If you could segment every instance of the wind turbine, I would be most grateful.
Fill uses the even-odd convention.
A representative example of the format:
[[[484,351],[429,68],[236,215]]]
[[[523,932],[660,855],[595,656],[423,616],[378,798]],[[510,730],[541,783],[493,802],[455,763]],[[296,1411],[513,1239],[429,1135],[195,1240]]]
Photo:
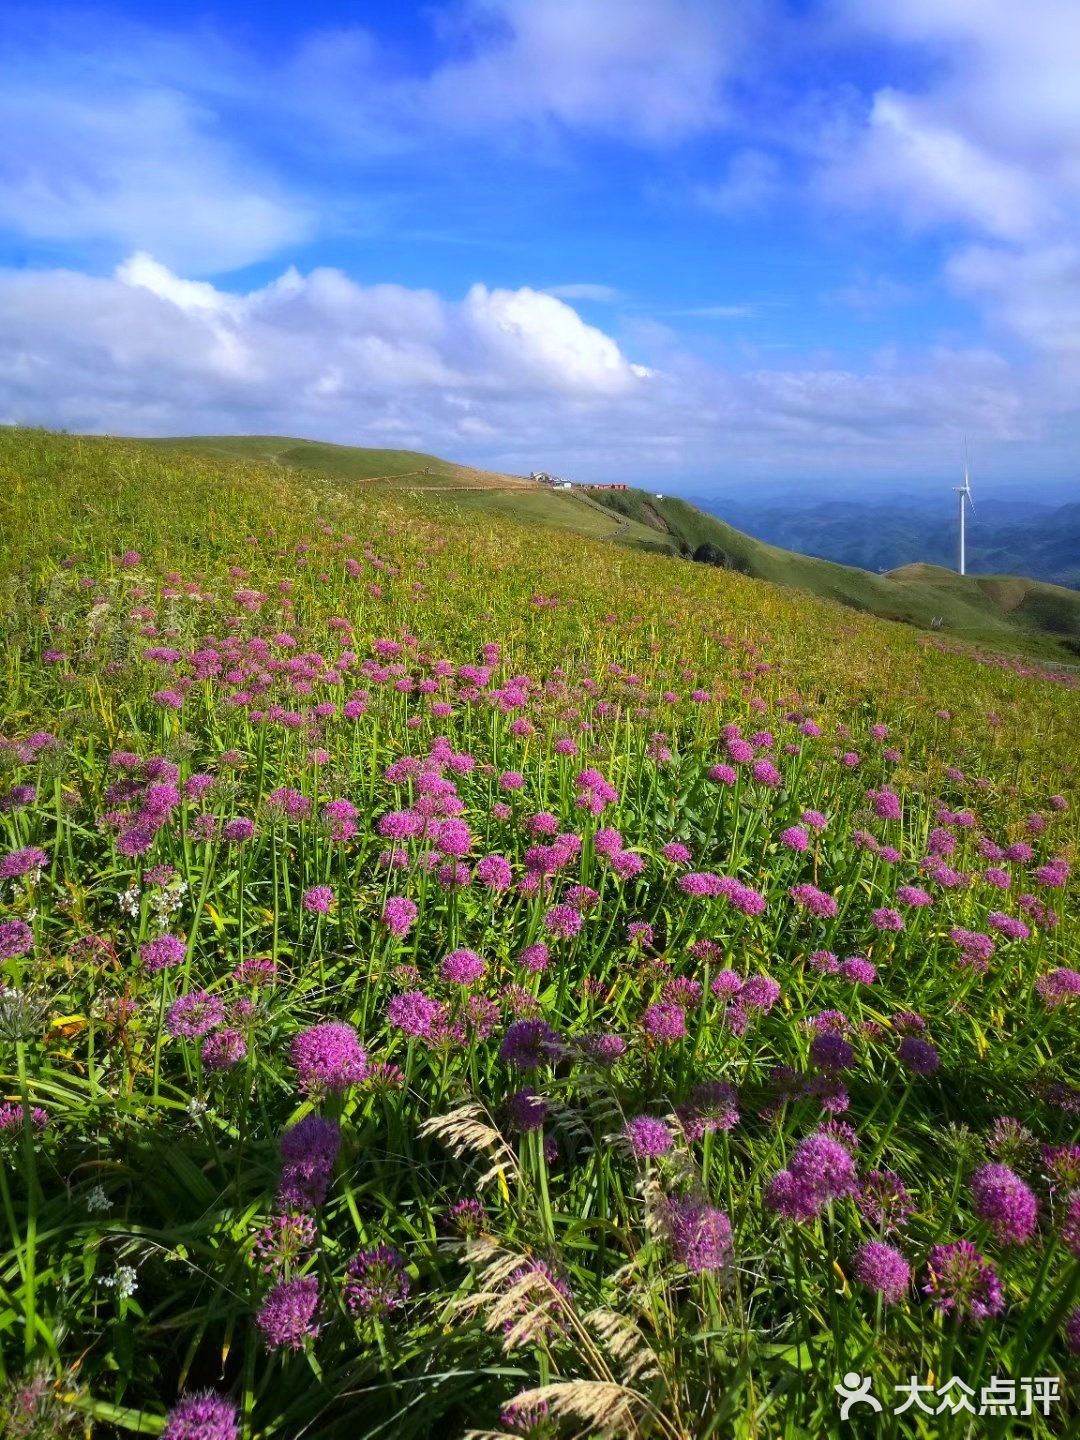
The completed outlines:
[[[975,513],[971,492],[966,440],[964,452],[964,469],[963,486],[953,488],[958,495],[959,525],[959,574],[963,576],[966,572],[966,519],[965,504],[969,505],[973,514]]]

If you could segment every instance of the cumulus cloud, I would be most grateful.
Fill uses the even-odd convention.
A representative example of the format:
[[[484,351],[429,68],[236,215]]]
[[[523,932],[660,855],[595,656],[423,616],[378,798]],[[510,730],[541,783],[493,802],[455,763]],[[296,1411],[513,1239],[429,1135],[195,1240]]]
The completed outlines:
[[[981,432],[1011,443],[1029,441],[1038,429],[1006,363],[988,351],[952,350],[911,357],[884,355],[864,371],[825,366],[734,372],[700,361],[668,338],[631,360],[615,338],[584,322],[572,307],[548,293],[474,286],[459,300],[396,285],[362,286],[338,269],[288,270],[272,283],[240,296],[181,276],[145,254],[136,254],[108,278],[67,271],[0,271],[0,309],[7,318],[0,343],[0,420],[148,435],[215,431],[292,433],[353,442],[419,448],[522,472],[544,462],[586,479],[616,472],[650,483],[665,476],[714,473],[718,465],[735,465],[747,473],[803,472],[810,445],[823,468],[883,473],[902,456],[921,463],[976,419]]]
[[[0,271],[0,297],[6,321],[0,347],[0,409],[8,420],[44,420],[76,428],[132,430],[147,433],[190,428],[193,417],[219,416],[224,428],[280,429],[284,419],[320,431],[378,430],[414,407],[413,429],[428,424],[433,435],[476,434],[482,406],[496,414],[511,401],[571,400],[580,407],[630,394],[645,381],[645,369],[626,360],[616,342],[555,297],[525,288],[513,291],[475,285],[456,303],[430,292],[392,285],[360,286],[339,270],[321,268],[303,276],[293,268],[269,285],[242,296],[181,278],[146,254],[135,254],[109,279],[62,271]]]

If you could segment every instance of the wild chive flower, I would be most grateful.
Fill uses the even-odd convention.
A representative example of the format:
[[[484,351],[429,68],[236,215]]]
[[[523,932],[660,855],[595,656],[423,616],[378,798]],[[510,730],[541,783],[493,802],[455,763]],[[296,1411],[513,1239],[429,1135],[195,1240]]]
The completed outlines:
[[[855,1197],[860,1212],[865,1220],[887,1234],[900,1229],[915,1211],[915,1207],[907,1190],[900,1178],[890,1170],[871,1170],[865,1177]]]
[[[461,949],[450,952],[440,964],[440,977],[446,982],[466,986],[476,984],[486,973],[486,962],[474,951],[467,949]]]
[[[642,1016],[642,1025],[647,1038],[662,1046],[671,1046],[687,1034],[685,1012],[679,1004],[657,1003],[647,1007]]]
[[[252,1253],[263,1262],[262,1268],[269,1274],[293,1264],[311,1250],[315,1243],[317,1232],[316,1222],[309,1215],[301,1213],[291,1213],[272,1217],[256,1234],[252,1243]]]
[[[933,904],[933,899],[929,893],[921,887],[910,885],[902,885],[897,888],[896,898],[899,903],[912,908],[922,908]]]
[[[959,1319],[981,1323],[1000,1314],[1004,1308],[1004,1289],[993,1264],[982,1256],[971,1242],[963,1240],[932,1247],[928,1260],[926,1282],[922,1290],[940,1312],[955,1315]]]
[[[1080,997],[1080,972],[1066,968],[1058,968],[1046,975],[1038,977],[1035,987],[1038,994],[1048,1008],[1053,1009]]]
[[[367,1056],[353,1027],[339,1022],[329,1022],[311,1028],[294,1036],[290,1050],[290,1059],[298,1074],[302,1088],[309,1094],[338,1093],[363,1080],[369,1069]]]
[[[325,915],[330,911],[334,903],[334,893],[331,887],[322,885],[311,887],[303,893],[302,906],[305,911],[317,915]]]
[[[272,1351],[289,1348],[295,1350],[302,1349],[307,1339],[317,1337],[321,1327],[317,1317],[320,1297],[317,1276],[309,1275],[278,1282],[269,1293],[255,1317],[256,1326],[262,1331],[267,1348]]]
[[[809,838],[805,829],[801,826],[795,825],[784,830],[779,837],[781,844],[792,851],[799,853],[805,852],[809,846]]]
[[[546,1262],[537,1259],[529,1261],[512,1272],[506,1282],[506,1303],[512,1312],[503,1327],[508,1346],[527,1343],[552,1342],[562,1335],[566,1328],[562,1315],[572,1298],[569,1287]]]
[[[540,1019],[522,1019],[511,1024],[506,1031],[500,1046],[500,1058],[516,1068],[525,1071],[536,1069],[556,1058],[559,1050],[560,1042],[557,1034],[548,1023]]]
[[[390,1313],[401,1308],[409,1293],[410,1281],[405,1269],[405,1258],[399,1251],[387,1244],[359,1251],[351,1258],[346,1268],[344,1295],[347,1305],[352,1312],[376,1316]]]
[[[417,989],[392,996],[387,1005],[387,1020],[390,1026],[413,1038],[427,1038],[432,1035],[435,1025],[443,1014],[443,1005]]]
[[[844,979],[852,983],[867,985],[875,983],[877,976],[877,971],[873,964],[861,957],[850,957],[841,963],[839,972]]]
[[[855,1049],[847,1039],[834,1031],[826,1031],[815,1036],[810,1047],[810,1061],[819,1068],[831,1071],[836,1071],[851,1068],[855,1062]]]
[[[905,1296],[911,1283],[912,1274],[911,1267],[900,1251],[893,1246],[881,1241],[869,1241],[860,1246],[853,1257],[853,1271],[858,1281],[881,1296],[884,1302],[889,1305],[898,1304]]]
[[[972,1177],[971,1184],[975,1210],[980,1219],[988,1224],[1000,1244],[1022,1244],[1031,1238],[1037,1224],[1038,1202],[1033,1191],[1009,1167],[999,1164],[988,1164],[979,1168]]]
[[[787,1168],[777,1173],[766,1188],[765,1204],[785,1219],[800,1222],[815,1218],[829,1202],[854,1192],[857,1187],[855,1167],[849,1151],[843,1144],[827,1135],[818,1132],[800,1142]]]
[[[936,1073],[940,1068],[940,1056],[935,1046],[930,1042],[916,1035],[907,1035],[902,1039],[898,1049],[898,1057],[907,1069],[916,1074],[927,1076]]]
[[[216,1071],[230,1068],[245,1058],[247,1051],[247,1046],[243,1036],[236,1029],[224,1028],[207,1037],[200,1052],[203,1065],[209,1070]]]
[[[186,955],[187,949],[185,942],[179,937],[169,934],[158,937],[142,945],[139,950],[139,957],[144,969],[149,973],[153,973],[176,966],[182,963]]]
[[[693,1275],[725,1269],[731,1261],[733,1236],[729,1218],[723,1211],[705,1204],[687,1200],[669,1199],[664,1207],[663,1222],[674,1257]]]
[[[524,948],[519,957],[519,962],[525,970],[531,973],[541,973],[547,969],[549,961],[549,952],[547,946],[541,943],[537,943]]]
[[[36,879],[48,863],[48,854],[38,847],[31,846],[10,852],[0,858],[0,881],[31,876]]]
[[[562,939],[572,939],[581,931],[583,922],[580,914],[570,906],[561,904],[552,907],[544,916],[544,925],[549,934]]]
[[[526,1087],[512,1093],[506,1101],[507,1118],[511,1128],[521,1133],[529,1133],[542,1128],[549,1109],[548,1101],[531,1089]]]
[[[871,921],[876,929],[886,932],[897,932],[904,929],[904,920],[897,910],[888,907],[878,907],[871,912]]]
[[[669,1126],[661,1119],[646,1114],[630,1119],[624,1127],[623,1135],[632,1152],[639,1158],[655,1158],[667,1153],[674,1147],[674,1137]]]
[[[21,1132],[24,1127],[26,1118],[23,1105],[17,1102],[0,1104],[0,1135]],[[43,1108],[35,1106],[30,1109],[31,1130],[42,1131],[48,1126],[48,1114]]]
[[[195,1038],[219,1027],[224,1021],[224,1001],[201,990],[192,992],[180,997],[171,1004],[166,1015],[165,1028],[171,1035],[187,1038]]]
[[[821,918],[834,918],[838,912],[838,904],[834,897],[820,890],[810,883],[800,883],[789,890],[790,895],[797,905],[808,910],[812,914]]]
[[[311,1113],[282,1134],[279,1143],[281,1163],[278,1197],[284,1207],[306,1209],[317,1208],[324,1202],[341,1141],[340,1131],[337,1124]]]
[[[237,1409],[233,1403],[211,1390],[207,1389],[183,1397],[169,1413],[161,1440],[236,1440],[239,1433]]]
[[[688,1140],[699,1140],[709,1131],[726,1131],[739,1123],[738,1091],[731,1085],[721,1081],[706,1081],[695,1087],[685,1104],[677,1107],[675,1113]]]
[[[512,1399],[504,1405],[499,1414],[499,1423],[505,1431],[517,1432],[524,1436],[540,1436],[550,1413],[550,1407],[545,1400],[534,1401],[527,1404],[517,1399]]]

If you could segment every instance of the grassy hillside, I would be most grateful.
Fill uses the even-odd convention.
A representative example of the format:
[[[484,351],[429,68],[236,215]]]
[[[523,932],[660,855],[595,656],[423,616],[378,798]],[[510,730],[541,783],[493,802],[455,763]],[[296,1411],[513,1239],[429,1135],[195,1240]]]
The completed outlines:
[[[470,514],[489,513],[667,555],[689,558],[703,546],[710,546],[722,567],[833,600],[850,608],[979,644],[1069,664],[1080,658],[1080,593],[1035,582],[959,575],[932,566],[909,566],[885,576],[767,545],[681,499],[656,497],[643,491],[553,491],[519,477],[465,467],[417,452],[371,449],[275,437],[191,437],[151,443],[223,458],[240,457],[396,489],[422,491],[432,504],[450,503]],[[1023,585],[1023,599],[1014,599],[1017,585]]]
[[[595,491],[595,498],[613,512],[653,529],[653,534],[674,551],[688,556],[703,546],[713,547],[717,564],[779,584],[790,585],[859,610],[928,629],[932,627],[974,642],[1020,649],[1069,662],[1080,656],[1080,594],[1065,588],[1013,577],[960,576],[951,571],[927,565],[907,566],[884,576],[766,545],[681,499],[658,499],[642,491]]]

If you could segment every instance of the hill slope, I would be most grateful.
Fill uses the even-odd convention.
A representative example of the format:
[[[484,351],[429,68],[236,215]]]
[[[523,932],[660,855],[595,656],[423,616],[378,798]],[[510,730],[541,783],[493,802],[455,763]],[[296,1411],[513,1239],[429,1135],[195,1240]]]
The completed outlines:
[[[773,583],[796,588],[860,611],[981,644],[1069,663],[1080,654],[1080,594],[1060,587],[1013,577],[962,576],[933,566],[915,565],[882,575],[765,544],[680,498],[659,498],[639,489],[553,491],[523,478],[460,465],[418,452],[364,448],[272,436],[185,437],[148,443],[213,457],[250,459],[354,481],[425,492],[433,503],[448,503],[469,513],[481,511],[674,556],[693,557]]]

